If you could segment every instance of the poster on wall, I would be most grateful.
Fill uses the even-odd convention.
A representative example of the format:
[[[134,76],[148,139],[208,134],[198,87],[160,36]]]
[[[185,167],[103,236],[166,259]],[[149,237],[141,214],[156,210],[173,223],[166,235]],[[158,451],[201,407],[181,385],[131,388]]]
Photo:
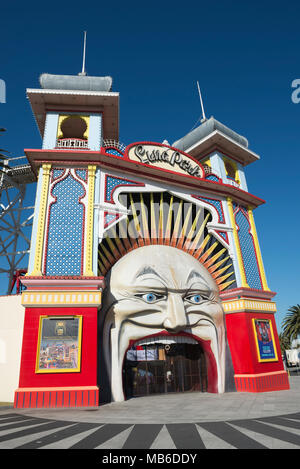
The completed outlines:
[[[82,322],[82,316],[55,317],[45,316],[40,318],[39,334],[37,355],[36,368],[36,372],[40,373],[63,372],[73,372],[80,371],[81,344]]]
[[[257,350],[259,362],[277,361],[277,353],[274,338],[273,330],[271,321],[267,319],[252,319],[253,324]]]

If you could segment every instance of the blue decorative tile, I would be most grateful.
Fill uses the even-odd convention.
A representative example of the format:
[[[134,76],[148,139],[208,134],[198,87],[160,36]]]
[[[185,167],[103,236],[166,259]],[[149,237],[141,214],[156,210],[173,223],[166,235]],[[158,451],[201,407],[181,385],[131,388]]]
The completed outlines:
[[[128,180],[115,177],[111,176],[107,176],[106,179],[105,197],[105,201],[108,202],[113,203],[113,197],[112,199],[113,191],[119,186],[125,186],[129,185],[140,186],[145,184],[138,183]]]
[[[80,275],[81,273],[83,246],[83,233],[84,207],[79,201],[85,194],[85,188],[69,174],[67,177],[57,183],[52,190],[52,195],[56,197],[56,201],[50,206],[50,219],[48,232],[47,249],[47,257],[46,261],[45,274],[49,276],[64,275]]]
[[[236,214],[235,218],[238,229],[238,235],[242,254],[247,282],[250,288],[258,289],[262,289],[259,271],[256,258],[254,245],[252,236],[250,232],[250,224],[248,219],[243,210],[239,209]]]

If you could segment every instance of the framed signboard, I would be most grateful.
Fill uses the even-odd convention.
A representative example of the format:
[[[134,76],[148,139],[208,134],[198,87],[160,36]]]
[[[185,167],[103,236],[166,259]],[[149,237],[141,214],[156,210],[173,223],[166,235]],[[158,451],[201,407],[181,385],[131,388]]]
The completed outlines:
[[[267,319],[260,319],[256,318],[252,319],[254,334],[259,362],[263,362],[276,361],[278,360],[276,348],[273,331],[271,320]]]
[[[48,316],[40,316],[38,344],[36,364],[36,373],[80,372],[81,350],[82,326],[82,316],[64,316],[60,317]]]

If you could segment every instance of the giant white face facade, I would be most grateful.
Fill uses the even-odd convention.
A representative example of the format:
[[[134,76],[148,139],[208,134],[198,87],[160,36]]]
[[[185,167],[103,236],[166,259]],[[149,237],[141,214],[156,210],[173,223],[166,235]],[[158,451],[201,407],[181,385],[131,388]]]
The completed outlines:
[[[123,366],[127,350],[136,342],[148,337],[157,337],[158,342],[164,335],[175,340],[179,335],[182,340],[193,341],[201,346],[205,356],[209,391],[223,393],[225,388],[225,352],[226,344],[224,315],[216,284],[208,270],[196,259],[182,250],[167,245],[151,245],[138,248],[124,255],[111,269],[107,277],[107,285],[103,299],[103,313],[105,317],[103,329],[102,350],[110,383],[112,400],[117,401],[125,400],[122,379]]]

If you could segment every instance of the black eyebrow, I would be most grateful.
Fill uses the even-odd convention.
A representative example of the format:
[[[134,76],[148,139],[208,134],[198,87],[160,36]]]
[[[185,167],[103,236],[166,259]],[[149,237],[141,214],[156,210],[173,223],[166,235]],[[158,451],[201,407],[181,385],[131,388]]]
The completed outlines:
[[[145,266],[136,274],[135,279],[143,275],[149,274],[153,274],[157,276],[162,280],[164,279],[153,269],[153,268],[149,266]]]
[[[187,279],[187,283],[193,279],[194,278],[200,278],[205,284],[206,285],[209,287],[208,283],[207,282],[201,274],[195,270],[192,270],[189,275]]]

